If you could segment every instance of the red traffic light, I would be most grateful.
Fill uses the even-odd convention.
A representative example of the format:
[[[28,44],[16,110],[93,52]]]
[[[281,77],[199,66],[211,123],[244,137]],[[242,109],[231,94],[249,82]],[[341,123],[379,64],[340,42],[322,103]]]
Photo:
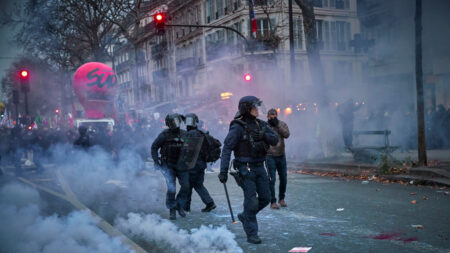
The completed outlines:
[[[29,74],[28,70],[20,70],[20,78],[24,80],[29,78]]]
[[[246,82],[250,82],[252,79],[252,75],[248,73],[244,75],[244,79]]]
[[[154,18],[155,22],[160,23],[164,21],[164,14],[160,13],[158,13],[154,15]]]
[[[57,109],[56,108],[55,113],[59,113],[59,109]]]

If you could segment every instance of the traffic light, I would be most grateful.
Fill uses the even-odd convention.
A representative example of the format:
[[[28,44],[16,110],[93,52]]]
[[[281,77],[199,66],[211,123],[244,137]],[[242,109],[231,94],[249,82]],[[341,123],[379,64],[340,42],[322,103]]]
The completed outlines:
[[[244,81],[249,82],[253,79],[252,75],[250,73],[246,73],[244,76]]]
[[[30,79],[30,75],[29,71],[25,69],[21,69],[19,72],[19,77],[21,89],[22,92],[29,92],[30,88],[29,83]]]
[[[55,113],[58,114],[60,112],[59,109],[55,109]]]
[[[158,13],[154,14],[154,22],[156,30],[158,35],[163,35],[165,32],[165,27],[166,17],[164,13]]]

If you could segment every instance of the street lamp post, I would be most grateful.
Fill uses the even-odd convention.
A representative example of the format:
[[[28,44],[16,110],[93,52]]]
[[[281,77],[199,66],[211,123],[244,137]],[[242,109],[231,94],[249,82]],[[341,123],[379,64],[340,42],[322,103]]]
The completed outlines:
[[[424,103],[423,81],[422,58],[422,26],[421,22],[422,18],[422,0],[416,0],[415,26],[416,66],[416,79],[417,101],[417,118],[418,130],[418,152],[419,164],[423,166],[427,166],[426,140],[425,135]]]
[[[28,70],[24,69],[23,69],[21,70],[20,71],[19,76],[21,83],[21,92],[25,93],[24,94],[25,110],[25,115],[29,115],[28,104],[28,93],[30,89],[30,83],[29,85],[30,79],[30,74]]]

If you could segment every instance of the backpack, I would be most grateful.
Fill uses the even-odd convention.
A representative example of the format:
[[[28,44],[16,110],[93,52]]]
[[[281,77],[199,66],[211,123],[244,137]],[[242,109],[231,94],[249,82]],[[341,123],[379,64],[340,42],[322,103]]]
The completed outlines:
[[[202,132],[205,138],[206,143],[204,153],[206,162],[215,162],[220,158],[221,154],[221,147],[222,145],[220,141],[209,134],[209,132]]]

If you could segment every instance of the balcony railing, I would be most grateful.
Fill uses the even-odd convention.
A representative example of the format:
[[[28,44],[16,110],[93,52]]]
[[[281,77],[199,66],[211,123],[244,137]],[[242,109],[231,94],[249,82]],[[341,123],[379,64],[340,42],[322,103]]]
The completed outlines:
[[[128,68],[130,64],[130,61],[128,60],[123,62],[122,62],[116,66],[116,71],[119,72],[123,70],[124,69]]]
[[[201,62],[199,57],[187,57],[189,58],[182,59],[177,61],[176,64],[177,71],[182,70],[188,68],[193,68],[199,65]]]

